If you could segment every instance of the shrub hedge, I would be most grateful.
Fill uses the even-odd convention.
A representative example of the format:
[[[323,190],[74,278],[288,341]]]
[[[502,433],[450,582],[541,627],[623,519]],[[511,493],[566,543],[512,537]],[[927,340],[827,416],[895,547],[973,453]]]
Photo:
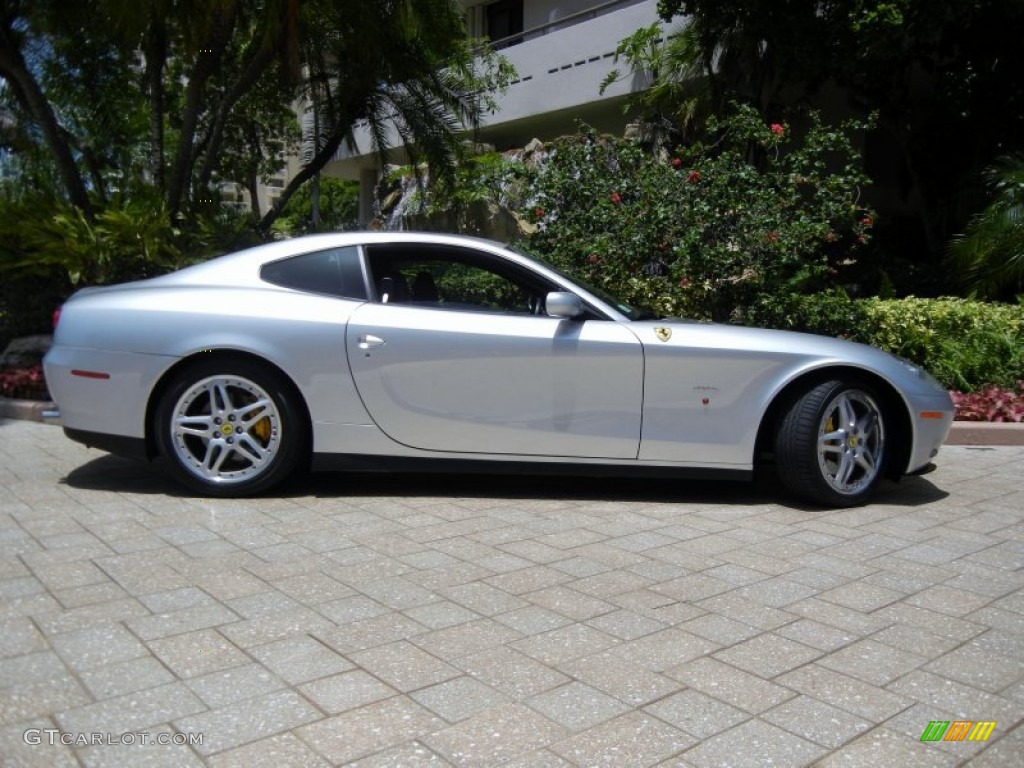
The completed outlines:
[[[949,389],[964,392],[978,391],[989,385],[1012,387],[1024,377],[1024,304],[999,304],[955,298],[851,299],[841,292],[812,295],[783,295],[764,297],[742,312],[742,323],[830,335],[877,346],[925,367]]]

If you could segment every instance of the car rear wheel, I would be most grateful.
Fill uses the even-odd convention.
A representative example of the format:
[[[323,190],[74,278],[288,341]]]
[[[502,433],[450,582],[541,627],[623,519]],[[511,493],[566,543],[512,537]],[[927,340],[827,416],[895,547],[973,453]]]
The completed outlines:
[[[308,425],[291,386],[280,374],[264,366],[244,360],[211,360],[188,367],[178,374],[165,391],[156,410],[156,435],[161,454],[167,461],[170,472],[182,483],[204,494],[218,496],[243,496],[266,490],[282,481],[294,471],[306,451]]]
[[[815,385],[793,401],[781,419],[775,442],[775,461],[780,480],[794,494],[810,501],[827,506],[848,507],[866,502],[883,475],[886,456],[886,417],[877,395],[866,384],[834,380]]]

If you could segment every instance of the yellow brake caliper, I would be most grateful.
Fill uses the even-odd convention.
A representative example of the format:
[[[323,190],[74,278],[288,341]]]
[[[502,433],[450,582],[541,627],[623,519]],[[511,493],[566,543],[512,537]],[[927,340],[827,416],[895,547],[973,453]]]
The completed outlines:
[[[830,416],[825,426],[825,430],[827,434],[832,434],[835,430],[835,423],[834,416]],[[834,445],[838,444],[838,441],[834,439],[829,440],[829,444]]]
[[[269,418],[265,417],[257,422],[251,427],[250,431],[255,434],[262,444],[265,445],[269,442],[271,433],[271,426]]]
[[[269,417],[265,417],[254,423],[250,428],[250,434],[254,434],[264,447],[269,443],[271,436],[271,423]],[[252,402],[255,402],[256,398],[254,396]]]

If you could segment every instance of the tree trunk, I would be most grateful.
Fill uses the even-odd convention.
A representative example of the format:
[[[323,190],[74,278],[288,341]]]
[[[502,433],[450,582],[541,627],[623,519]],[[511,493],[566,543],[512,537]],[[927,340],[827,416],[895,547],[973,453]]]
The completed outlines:
[[[145,53],[146,64],[145,77],[150,97],[149,129],[150,137],[148,164],[154,185],[163,193],[166,184],[165,163],[164,119],[166,109],[163,76],[166,62],[168,41],[166,28],[162,20],[156,19],[148,31]]]
[[[88,218],[92,218],[92,208],[85,184],[69,145],[65,138],[56,116],[41,87],[32,74],[14,40],[9,27],[5,25],[0,28],[0,75],[7,80],[19,102],[40,126],[47,144],[54,155],[62,182],[73,205],[81,209]]]
[[[260,76],[266,71],[273,59],[273,48],[264,45],[250,60],[241,76],[221,100],[208,139],[204,160],[197,178],[197,188],[204,189],[209,186],[218,158],[225,126],[233,108],[241,98],[249,92]]]
[[[343,130],[339,128],[330,135],[324,145],[309,164],[304,167],[296,176],[291,179],[282,192],[277,203],[271,207],[259,222],[258,229],[262,234],[266,234],[288,202],[291,196],[305,183],[318,174],[334,155],[340,146],[344,135]]]
[[[250,198],[250,207],[254,220],[258,222],[261,217],[261,209],[259,197],[259,163],[254,161],[250,165],[246,177],[246,183]],[[260,139],[254,125],[250,124],[247,128],[247,138],[249,145],[249,150],[255,158],[260,151]]]
[[[261,215],[261,210],[259,198],[258,175],[254,169],[247,176],[246,184],[250,198],[250,207],[254,219],[260,219]]]
[[[231,39],[238,14],[238,2],[227,2],[219,11],[196,57],[195,64],[188,80],[179,139],[168,184],[168,207],[172,216],[178,213],[190,184],[195,155],[194,141],[200,114],[203,108],[204,85],[219,67],[223,51]]]

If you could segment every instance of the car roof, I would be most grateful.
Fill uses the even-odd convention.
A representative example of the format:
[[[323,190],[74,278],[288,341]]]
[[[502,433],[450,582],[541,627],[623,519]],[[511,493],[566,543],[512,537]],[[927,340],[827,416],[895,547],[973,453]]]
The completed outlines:
[[[260,268],[267,263],[307,253],[334,248],[380,244],[428,244],[478,248],[545,275],[553,282],[581,295],[610,318],[622,320],[628,319],[606,302],[545,265],[494,240],[464,235],[416,232],[369,231],[344,232],[308,235],[256,246],[214,258],[159,277],[118,285],[83,289],[75,295],[80,297],[98,292],[109,293],[179,287],[196,287],[269,288],[268,284],[260,278]]]
[[[154,279],[149,283],[170,284],[254,284],[259,282],[259,268],[267,263],[305,253],[334,248],[361,245],[411,243],[474,246],[501,253],[517,261],[514,253],[498,242],[470,236],[417,232],[352,231],[309,235],[277,241],[226,254]]]

